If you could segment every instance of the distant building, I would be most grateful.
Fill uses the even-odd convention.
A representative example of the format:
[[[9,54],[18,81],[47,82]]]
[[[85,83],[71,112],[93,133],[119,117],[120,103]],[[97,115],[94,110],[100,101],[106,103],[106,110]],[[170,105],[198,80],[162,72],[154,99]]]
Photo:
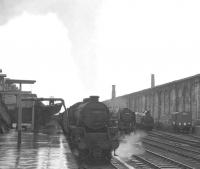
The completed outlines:
[[[171,121],[171,114],[174,112],[188,112],[192,113],[193,124],[199,123],[200,119],[200,74],[175,81],[143,90],[114,98],[103,102],[113,111],[126,107],[131,109],[132,111],[141,112],[147,109],[151,110],[151,112],[156,122],[159,122],[165,125],[169,125]]]
[[[17,106],[17,99],[15,94],[11,94],[5,93],[3,92],[19,92],[20,90],[20,88],[15,84],[17,81],[18,85],[21,81],[21,83],[27,83],[25,84],[31,83],[29,84],[35,83],[35,81],[29,80],[20,80],[5,78],[6,76],[6,74],[1,74],[0,72],[0,95],[2,99],[2,100],[6,105],[8,109],[15,109]],[[21,91],[21,93],[23,96],[24,97],[37,97],[37,95],[36,94],[32,94],[32,92],[28,91]],[[32,107],[32,101],[23,101],[22,103],[22,107]]]

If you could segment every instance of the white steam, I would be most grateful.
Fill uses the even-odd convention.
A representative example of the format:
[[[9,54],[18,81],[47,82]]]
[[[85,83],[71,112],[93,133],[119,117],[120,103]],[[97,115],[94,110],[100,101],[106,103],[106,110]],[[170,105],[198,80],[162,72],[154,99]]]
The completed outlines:
[[[71,41],[72,45],[71,51],[77,65],[79,69],[79,73],[85,87],[90,88],[94,86],[95,79],[96,75],[96,64],[94,36],[95,26],[95,17],[99,6],[102,0],[0,0],[0,25],[6,24],[9,20],[22,14],[25,12],[38,15],[44,15],[50,13],[55,13],[57,16],[64,24],[68,30],[68,36]]]
[[[136,155],[144,153],[144,151],[141,141],[142,138],[146,136],[146,134],[142,132],[138,132],[134,133],[134,132],[129,135],[125,135],[121,140],[120,144],[117,150],[116,149],[116,154],[122,158],[126,159],[131,158],[132,155]]]

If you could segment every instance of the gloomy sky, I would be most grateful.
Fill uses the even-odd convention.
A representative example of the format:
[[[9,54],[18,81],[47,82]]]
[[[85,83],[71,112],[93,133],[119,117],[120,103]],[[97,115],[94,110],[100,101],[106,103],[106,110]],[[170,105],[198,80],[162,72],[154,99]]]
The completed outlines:
[[[133,0],[35,0],[0,0],[0,47],[1,67],[3,71],[9,78],[26,79],[33,79],[37,81],[35,85],[26,87],[32,89],[33,92],[43,97],[55,96],[64,98],[67,104],[71,104],[82,99],[90,95],[99,95],[102,101],[111,97],[111,85],[115,83],[117,95],[121,95],[144,89],[150,87],[150,77],[151,73],[155,74],[156,85],[191,76],[199,73],[199,68],[198,64],[200,52],[200,2],[188,0],[170,0],[166,1],[154,0],[141,0],[139,1]]]

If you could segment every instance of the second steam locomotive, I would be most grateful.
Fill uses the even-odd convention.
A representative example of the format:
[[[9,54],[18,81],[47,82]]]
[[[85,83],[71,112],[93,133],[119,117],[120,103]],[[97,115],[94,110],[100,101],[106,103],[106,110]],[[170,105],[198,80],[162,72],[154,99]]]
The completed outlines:
[[[119,130],[122,131],[127,134],[133,132],[135,127],[136,121],[134,120],[136,120],[135,116],[135,112],[132,112],[130,109],[126,108],[122,108],[124,109],[119,109],[118,113],[119,119],[118,126],[119,124]]]
[[[147,110],[141,113],[132,111],[130,109],[126,108],[120,108],[116,113],[112,112],[112,116],[111,119],[114,119],[118,121],[118,127],[120,132],[123,133],[128,134],[134,131],[134,130],[141,129],[146,131],[150,131],[153,129],[154,125],[154,120],[150,113],[151,112]],[[116,117],[117,115],[117,119]]]

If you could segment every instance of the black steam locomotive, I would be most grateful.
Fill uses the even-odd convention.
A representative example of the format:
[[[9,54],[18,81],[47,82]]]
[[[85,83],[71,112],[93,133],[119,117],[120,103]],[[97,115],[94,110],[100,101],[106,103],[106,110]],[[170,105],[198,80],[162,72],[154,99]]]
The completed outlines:
[[[147,131],[151,131],[154,127],[154,120],[152,116],[151,115],[150,111],[146,110],[142,113],[136,112],[136,128],[138,129],[142,129]]]
[[[98,101],[99,96],[90,96],[90,98],[87,98],[82,101],[75,104],[68,108],[61,116],[61,122],[63,129],[66,134],[72,148],[77,151],[77,156],[82,160],[106,160],[110,160],[111,156],[111,152],[116,149],[119,145],[118,138],[118,128],[109,124],[109,111],[106,105]]]
[[[129,134],[135,130],[141,130],[149,131],[153,129],[154,127],[154,120],[152,116],[151,115],[150,111],[147,110],[141,113],[137,112],[134,112],[127,108],[120,108],[117,112],[118,119],[118,123],[119,131],[122,133]]]
[[[119,131],[121,132],[125,132],[123,133],[128,134],[134,131],[136,122],[135,114],[136,113],[127,108],[122,108],[118,110],[119,122],[118,121]]]

